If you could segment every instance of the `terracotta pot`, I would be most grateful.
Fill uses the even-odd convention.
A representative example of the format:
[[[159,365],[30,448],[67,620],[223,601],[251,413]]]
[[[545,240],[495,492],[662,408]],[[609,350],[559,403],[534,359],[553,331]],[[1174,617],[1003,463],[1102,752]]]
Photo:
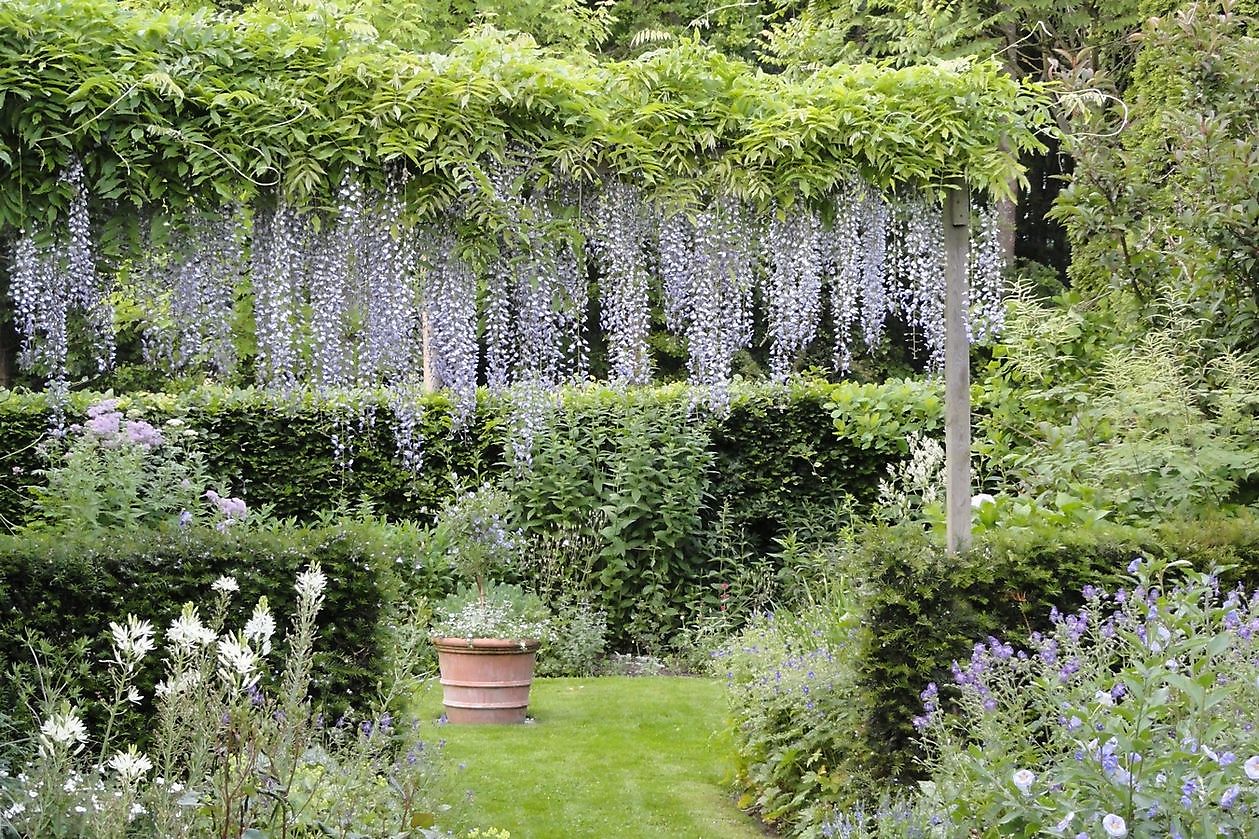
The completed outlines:
[[[445,711],[449,723],[524,723],[537,651],[540,645],[537,640],[477,639],[436,637],[431,639],[438,653]]]

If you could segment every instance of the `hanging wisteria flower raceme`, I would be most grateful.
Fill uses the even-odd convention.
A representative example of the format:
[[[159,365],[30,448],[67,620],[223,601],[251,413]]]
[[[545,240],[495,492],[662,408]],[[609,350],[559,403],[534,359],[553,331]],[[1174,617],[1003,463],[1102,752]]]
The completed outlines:
[[[764,295],[771,338],[770,367],[772,380],[781,382],[787,379],[798,356],[813,342],[821,318],[824,263],[824,252],[821,221],[816,212],[806,208],[796,207],[783,218],[773,217],[767,227],[763,244],[767,264],[764,276]]]
[[[686,340],[691,383],[702,388],[705,400],[712,409],[723,410],[727,405],[734,354],[751,344],[753,323],[752,308],[758,254],[759,222],[745,205],[725,198],[697,213],[692,220],[676,213],[665,217],[659,223],[659,263],[666,321],[679,328]]]
[[[131,262],[122,291],[133,299],[145,301],[145,323],[142,341],[143,356],[150,365],[171,373],[182,373],[202,367],[224,378],[235,372],[236,349],[231,330],[236,293],[247,273],[244,253],[245,227],[242,208],[233,205],[197,211],[183,224],[161,216],[143,219],[147,251]]]
[[[424,317],[427,328],[427,345],[424,352],[430,359],[438,384],[449,388],[454,395],[457,417],[462,420],[470,414],[476,403],[477,371],[480,355],[477,331],[477,282],[475,274],[458,252],[458,244],[453,228],[453,220],[448,219],[443,223],[433,225],[425,231],[420,250],[425,266],[423,287]]]
[[[47,378],[56,408],[64,407],[68,384],[68,365],[73,316],[82,318],[90,352],[100,372],[112,364],[114,355],[114,313],[109,301],[108,273],[98,269],[89,208],[89,188],[82,163],[76,157],[60,176],[70,193],[68,212],[53,230],[21,230],[13,247],[10,286],[15,308],[15,321],[23,340],[19,359],[27,368]]]
[[[587,257],[598,270],[599,309],[612,381],[633,385],[649,381],[654,262],[666,326],[686,341],[692,383],[709,390],[712,403],[724,403],[735,354],[753,342],[754,292],[763,292],[772,377],[782,381],[817,335],[823,298],[829,299],[836,368],[848,370],[856,341],[874,349],[883,341],[888,316],[903,318],[928,362],[938,362],[942,348],[942,256],[939,201],[912,195],[886,196],[856,181],[829,198],[830,212],[804,207],[758,209],[720,195],[687,212],[657,207],[636,186],[610,181],[592,199],[570,184],[524,184],[525,165],[494,162],[483,167],[502,211],[496,251],[480,279],[460,254],[458,215],[419,223],[408,217],[402,196],[406,173],[391,173],[383,190],[368,189],[350,171],[327,214],[266,196],[248,210],[232,205],[191,209],[184,218],[149,217],[146,254],[125,264],[128,294],[155,301],[143,342],[149,361],[174,372],[200,367],[221,376],[231,375],[236,361],[232,325],[242,296],[252,305],[258,381],[286,392],[309,386],[323,391],[397,381],[420,369],[426,356],[437,380],[454,390],[461,418],[473,404],[479,357],[478,321],[484,325],[486,384],[498,391],[517,381],[539,381],[551,386],[586,376]],[[97,267],[83,166],[75,163],[63,175],[72,199],[62,227],[51,232],[28,231],[14,240],[12,284],[25,367],[48,377],[54,396],[67,390],[72,341],[85,323],[99,367],[108,364],[113,352],[107,278],[119,272]],[[989,340],[1001,326],[1003,289],[1000,239],[994,207],[978,210],[970,261],[970,324],[976,340]]]
[[[600,321],[608,343],[610,379],[618,384],[644,384],[649,381],[651,372],[647,341],[650,326],[649,288],[645,249],[650,223],[649,208],[638,189],[630,185],[613,182],[605,185],[598,197],[588,227],[587,239],[605,280],[600,285]]]
[[[999,337],[1004,326],[1006,290],[1005,277],[1006,272],[1005,257],[1001,239],[1000,218],[996,204],[990,203],[977,211],[978,223],[972,230],[969,252],[968,275],[968,334],[973,342],[984,343]]]
[[[1085,606],[1073,614],[1051,613],[1052,632],[1032,634],[1032,647],[1024,651],[994,637],[975,645],[970,659],[953,666],[957,713],[946,710],[941,689],[932,683],[922,693],[923,713],[913,720],[929,752],[930,785],[913,803],[911,819],[869,819],[862,831],[851,831],[852,818],[842,814],[831,821],[831,836],[972,835],[1158,837],[1251,836],[1259,825],[1259,735],[1253,710],[1259,706],[1259,592],[1223,591],[1216,575],[1185,571],[1184,564],[1134,559],[1128,567],[1131,584],[1112,593],[1090,585],[1084,591]]]
[[[911,196],[894,203],[892,210],[893,231],[888,266],[893,293],[889,299],[888,313],[898,313],[919,341],[932,369],[942,370],[944,358],[944,338],[945,280],[942,206],[921,196]]]

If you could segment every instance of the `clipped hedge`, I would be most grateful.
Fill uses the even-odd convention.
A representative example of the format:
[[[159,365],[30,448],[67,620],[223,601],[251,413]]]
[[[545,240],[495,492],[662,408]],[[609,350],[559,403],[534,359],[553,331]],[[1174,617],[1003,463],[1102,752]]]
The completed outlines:
[[[791,617],[780,616],[741,637],[729,654],[730,699],[737,781],[744,791],[741,801],[789,836],[817,837],[834,806],[849,807],[918,779],[912,718],[922,712],[921,690],[933,680],[949,702],[952,661],[969,659],[974,645],[992,635],[1022,647],[1032,632],[1048,630],[1051,606],[1068,613],[1083,604],[1082,588],[1089,583],[1114,589],[1127,584],[1126,567],[1135,556],[1181,557],[1201,569],[1232,567],[1221,574],[1221,585],[1259,588],[1259,513],[1234,518],[1176,522],[1145,528],[1105,526],[981,533],[972,552],[947,556],[939,540],[915,528],[870,529],[850,550],[836,553],[831,573],[856,584],[850,600],[839,607],[824,600]]]
[[[878,385],[812,383],[739,387],[727,414],[715,417],[692,405],[693,392],[680,385],[622,391],[599,386],[564,391],[553,414],[535,434],[531,469],[514,470],[504,454],[513,423],[510,404],[482,393],[476,412],[456,427],[449,399],[441,393],[422,398],[417,427],[423,438],[423,468],[414,473],[400,463],[393,415],[384,394],[366,393],[333,401],[307,396],[285,400],[262,392],[202,390],[178,396],[155,394],[125,396],[120,407],[158,421],[178,415],[195,431],[209,471],[253,506],[272,505],[274,515],[310,522],[326,510],[349,508],[366,499],[374,513],[392,520],[427,522],[463,483],[499,476],[510,486],[523,520],[534,533],[560,525],[590,526],[583,514],[600,511],[600,555],[593,572],[616,647],[658,648],[713,598],[722,570],[776,553],[778,540],[794,530],[825,530],[828,514],[854,500],[859,507],[871,501],[889,463],[904,455],[906,430],[936,431],[942,423],[939,387],[931,382],[896,381]],[[41,397],[12,393],[0,397],[0,450],[15,453],[0,463],[0,515],[12,526],[21,523],[49,423]],[[79,420],[94,396],[77,393],[66,422]],[[728,555],[731,541],[738,543],[739,555]]]
[[[475,413],[456,428],[447,395],[439,393],[422,398],[420,416],[424,463],[417,475],[399,461],[392,415],[384,395],[369,392],[341,402],[308,397],[286,400],[258,391],[225,391],[207,388],[182,395],[132,394],[121,405],[157,419],[179,415],[200,432],[209,473],[220,477],[253,505],[272,504],[276,515],[311,520],[318,512],[369,499],[377,512],[391,519],[426,520],[453,492],[458,481],[501,474],[508,404],[483,393]],[[894,381],[882,384],[803,382],[781,387],[746,385],[737,391],[728,415],[703,422],[712,459],[705,492],[708,512],[728,508],[736,525],[748,529],[759,545],[769,546],[788,524],[801,522],[815,508],[834,505],[847,494],[869,502],[889,462],[905,453],[904,433],[910,429],[932,431],[943,424],[939,386],[931,382]],[[34,472],[44,464],[37,447],[48,435],[51,422],[42,395],[0,391],[0,454],[0,497],[0,524],[20,525]],[[607,452],[608,423],[594,415],[638,410],[649,414],[671,406],[689,409],[690,391],[676,385],[623,392],[600,386],[563,392],[562,419],[579,431],[578,447],[591,458]],[[85,408],[100,396],[77,394],[66,421],[81,421]],[[333,437],[346,442],[346,457],[338,461]]]
[[[1233,566],[1221,575],[1223,585],[1243,584],[1249,591],[1259,587],[1259,517],[1247,513],[1232,519],[1186,520],[1145,528],[1112,526],[987,534],[978,539],[973,551],[950,558],[936,539],[899,530],[882,531],[863,542],[852,560],[868,586],[865,611],[869,633],[859,667],[862,686],[870,700],[870,717],[862,735],[880,756],[875,776],[902,778],[913,773],[912,717],[921,712],[920,692],[928,682],[951,685],[950,663],[968,658],[973,645],[991,635],[1022,644],[1033,631],[1047,629],[1050,607],[1072,612],[1083,604],[1082,588],[1089,583],[1115,588],[1124,585],[1125,567],[1135,556],[1180,558],[1203,570]]]
[[[219,575],[234,575],[240,586],[227,621],[229,627],[241,627],[260,596],[266,596],[282,632],[295,607],[294,580],[299,570],[318,560],[329,580],[319,626],[313,695],[333,706],[362,705],[360,698],[372,696],[392,654],[385,623],[400,595],[440,597],[449,591],[450,579],[445,568],[431,561],[422,562],[422,537],[418,528],[361,522],[227,531],[195,528],[184,531],[122,531],[92,540],[65,534],[28,533],[18,537],[0,536],[0,658],[6,665],[0,679],[0,707],[19,712],[20,681],[29,675],[29,668],[10,673],[11,665],[28,665],[32,659],[28,638],[51,651],[72,651],[78,638],[88,637],[94,644],[74,679],[88,696],[102,692],[107,674],[97,664],[107,647],[101,635],[130,612],[164,629],[186,601],[198,604],[204,618],[214,600],[210,585]],[[147,672],[147,695],[161,673]]]

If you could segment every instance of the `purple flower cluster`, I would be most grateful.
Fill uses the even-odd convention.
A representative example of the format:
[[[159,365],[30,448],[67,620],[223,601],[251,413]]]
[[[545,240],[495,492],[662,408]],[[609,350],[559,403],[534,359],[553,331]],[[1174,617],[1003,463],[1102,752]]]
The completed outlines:
[[[157,448],[163,445],[165,441],[160,431],[147,421],[135,419],[126,419],[118,409],[118,402],[114,399],[108,399],[87,408],[87,419],[80,428],[83,432],[105,448],[117,448],[124,445],[131,445],[146,450]]]
[[[772,379],[781,382],[788,378],[796,358],[814,339],[821,316],[823,268],[822,225],[817,213],[801,208],[795,208],[781,218],[774,216],[767,226],[764,244],[767,267],[764,277],[763,294],[766,301],[769,328],[772,338],[770,361]]]
[[[611,380],[621,384],[644,384],[650,380],[650,360],[647,347],[647,338],[650,327],[649,291],[645,249],[650,217],[649,208],[636,187],[616,182],[606,184],[596,203],[587,236],[593,254],[603,273],[603,281],[600,285],[600,321],[607,338]]]
[[[248,513],[247,505],[242,499],[234,497],[225,497],[211,489],[204,492],[204,498],[209,501],[222,518],[216,527],[221,530],[225,530],[231,524],[245,519]]]
[[[54,230],[21,230],[13,245],[10,291],[15,307],[15,322],[22,339],[18,360],[23,366],[49,379],[48,389],[58,425],[68,392],[68,360],[71,316],[80,314],[87,325],[90,349],[99,370],[106,370],[114,358],[114,312],[109,302],[110,272],[98,271],[89,210],[89,190],[82,163],[74,158],[59,178],[69,192],[68,212]]]

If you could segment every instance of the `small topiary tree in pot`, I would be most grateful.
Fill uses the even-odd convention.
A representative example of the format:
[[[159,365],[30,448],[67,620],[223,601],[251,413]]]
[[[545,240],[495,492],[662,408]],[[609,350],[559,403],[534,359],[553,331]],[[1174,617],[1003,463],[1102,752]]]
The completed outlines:
[[[454,499],[442,512],[433,534],[454,571],[465,581],[464,587],[437,606],[431,636],[438,655],[446,718],[452,723],[520,723],[525,721],[537,650],[548,631],[549,613],[538,597],[503,582],[503,578],[522,564],[527,544],[524,535],[510,526],[509,498],[503,491],[487,485]]]

